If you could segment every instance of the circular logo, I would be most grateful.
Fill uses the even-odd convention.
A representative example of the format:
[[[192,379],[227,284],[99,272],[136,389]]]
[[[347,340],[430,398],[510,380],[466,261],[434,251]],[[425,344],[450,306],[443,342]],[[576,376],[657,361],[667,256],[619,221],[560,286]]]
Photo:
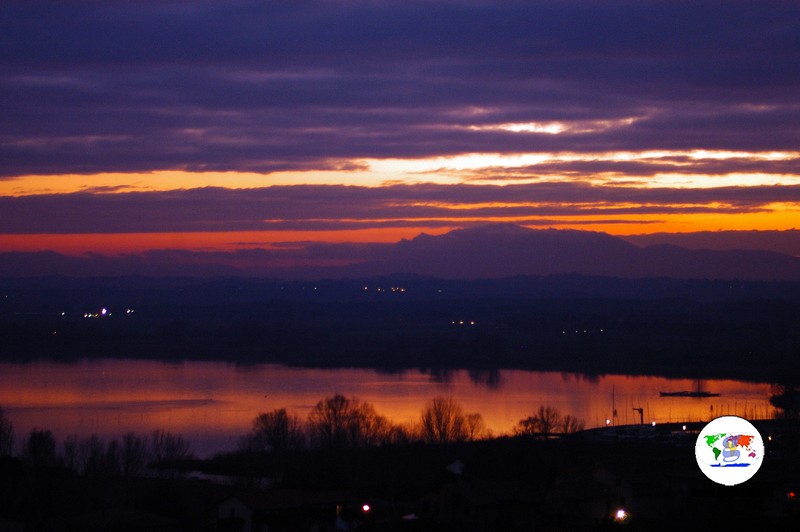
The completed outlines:
[[[764,456],[764,443],[758,431],[748,420],[735,416],[723,416],[710,421],[701,431],[695,445],[696,460],[701,471],[711,480],[722,485],[731,486],[742,483],[753,477],[760,467]]]

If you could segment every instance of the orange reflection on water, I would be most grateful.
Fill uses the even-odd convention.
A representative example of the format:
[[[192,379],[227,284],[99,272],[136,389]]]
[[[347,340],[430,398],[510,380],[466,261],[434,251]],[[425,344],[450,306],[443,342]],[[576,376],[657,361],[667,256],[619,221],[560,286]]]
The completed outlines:
[[[695,390],[695,381],[654,377],[613,376],[591,377],[560,373],[513,370],[479,373],[458,370],[434,375],[413,370],[390,374],[369,369],[309,369],[270,365],[241,366],[223,362],[195,362],[167,363],[154,361],[112,359],[65,364],[46,362],[0,365],[0,403],[20,439],[33,428],[48,428],[61,440],[71,433],[86,436],[94,433],[109,439],[128,432],[147,433],[159,428],[188,437],[200,457],[234,448],[239,437],[247,432],[257,413],[283,407],[304,418],[317,401],[336,392],[371,402],[378,412],[398,422],[415,422],[427,401],[438,395],[451,395],[469,412],[479,412],[494,434],[508,433],[518,421],[534,413],[539,405],[550,405],[586,421],[587,427],[602,426],[607,418],[615,424],[639,423],[639,414],[632,409],[643,408],[643,422],[696,421],[733,413],[750,418],[772,417],[774,410],[768,402],[770,384],[722,380],[704,381],[704,389],[721,396],[701,399],[658,396],[660,391]]]

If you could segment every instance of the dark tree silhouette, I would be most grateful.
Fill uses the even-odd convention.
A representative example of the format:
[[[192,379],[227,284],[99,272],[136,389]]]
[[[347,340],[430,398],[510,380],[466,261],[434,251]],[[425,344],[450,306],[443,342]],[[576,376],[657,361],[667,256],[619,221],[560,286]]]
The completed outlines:
[[[420,423],[421,436],[424,442],[440,444],[471,440],[481,437],[484,432],[484,424],[481,415],[477,413],[465,414],[461,406],[452,397],[436,397],[430,401],[421,414]]]
[[[56,444],[55,440],[51,431],[45,430],[33,429],[25,441],[23,454],[25,459],[33,466],[38,468],[43,467],[50,467],[56,465],[57,461]]]
[[[372,405],[354,398],[349,399],[338,394],[319,401],[308,415],[307,425],[309,435],[312,445],[324,448],[350,448],[377,445],[385,441],[391,429],[391,425],[386,418],[377,414]]]
[[[120,465],[121,473],[126,476],[132,476],[137,475],[143,472],[150,458],[147,442],[145,438],[131,432],[124,435],[122,439],[120,459]]]
[[[254,419],[251,433],[244,437],[240,443],[240,449],[249,451],[282,450],[303,448],[305,441],[305,436],[299,419],[295,416],[289,414],[284,407],[267,413],[261,413]]]
[[[13,451],[14,433],[12,424],[4,415],[2,408],[0,408],[0,456],[11,455]]]
[[[584,420],[576,418],[574,416],[567,414],[561,419],[560,424],[559,423],[561,432],[565,434],[569,434],[582,431],[585,427],[585,423]]]
[[[72,435],[66,438],[63,443],[63,465],[79,474],[91,476],[108,476],[120,474],[121,468],[121,451],[119,443],[115,439],[107,444],[98,435],[94,434],[80,440],[77,435]]]
[[[787,419],[795,419],[800,418],[800,387],[792,383],[782,383],[772,385],[771,390],[772,394],[770,398],[770,403],[778,409],[777,417]]]
[[[75,435],[70,435],[63,441],[63,465],[78,474],[93,476],[135,476],[143,473],[152,458],[148,444],[147,438],[131,432],[124,435],[120,440],[114,439],[107,443],[95,434],[82,439]],[[160,451],[163,460],[168,460],[188,457],[188,443],[180,436],[175,436],[157,430],[152,439],[159,441]]]
[[[156,463],[186,459],[192,457],[191,447],[188,441],[184,439],[182,435],[175,435],[161,430],[157,430],[152,433],[151,446],[152,460]]]
[[[573,433],[584,429],[584,421],[570,415],[562,416],[560,412],[557,408],[550,406],[540,405],[536,414],[520,421],[514,429],[514,434],[523,435],[536,436],[546,438],[553,434]]]

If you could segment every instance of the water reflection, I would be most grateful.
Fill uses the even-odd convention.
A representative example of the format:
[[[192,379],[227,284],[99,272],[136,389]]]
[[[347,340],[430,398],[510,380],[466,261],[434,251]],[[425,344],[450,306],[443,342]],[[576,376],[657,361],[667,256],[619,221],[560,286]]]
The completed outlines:
[[[429,375],[431,382],[441,384],[446,384],[451,383],[456,373],[455,370],[447,368],[430,368],[421,371]]]
[[[606,418],[618,423],[639,423],[639,407],[644,422],[697,421],[732,413],[751,418],[773,417],[776,409],[769,403],[770,385],[726,380],[706,380],[704,388],[721,396],[709,398],[659,397],[660,390],[692,390],[696,384],[692,380],[614,375],[589,377],[573,374],[511,370],[485,371],[439,370],[429,373],[417,370],[390,373],[367,369],[308,369],[271,365],[242,366],[221,362],[164,363],[153,361],[108,359],[67,364],[40,362],[22,364],[0,363],[0,403],[20,437],[35,427],[51,429],[60,440],[70,434],[116,437],[128,431],[144,433],[160,428],[187,436],[201,456],[235,447],[238,437],[248,431],[252,420],[259,412],[284,407],[304,418],[317,401],[336,392],[371,402],[378,412],[400,422],[416,421],[425,403],[436,395],[451,395],[469,412],[481,412],[488,428],[497,434],[508,433],[518,421],[532,414],[541,405],[551,405],[563,413],[584,419],[587,427],[604,425]]]
[[[469,370],[468,374],[470,381],[478,385],[486,386],[491,389],[499,389],[502,384],[502,380],[500,370],[496,369],[488,369],[484,370]]]
[[[561,372],[560,374],[563,381],[568,382],[574,381],[577,382],[596,383],[600,380],[600,375],[588,374],[571,373],[565,372]]]

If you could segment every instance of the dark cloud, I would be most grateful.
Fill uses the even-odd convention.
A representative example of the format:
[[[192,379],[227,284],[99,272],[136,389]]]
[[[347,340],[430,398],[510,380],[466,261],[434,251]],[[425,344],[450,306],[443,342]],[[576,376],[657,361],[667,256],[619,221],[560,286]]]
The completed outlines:
[[[576,182],[562,182],[503,186],[483,185],[396,185],[381,187],[332,186],[281,186],[253,189],[206,188],[160,192],[80,193],[9,197],[0,197],[0,233],[107,233],[229,231],[284,229],[340,229],[466,225],[481,219],[506,219],[539,225],[548,217],[571,216],[613,217],[633,214],[739,213],[769,210],[770,204],[778,202],[800,203],[800,186],[722,187],[705,189],[637,188],[618,186],[593,186]]]
[[[558,160],[520,167],[488,167],[458,172],[463,178],[477,180],[530,179],[537,176],[561,176],[567,179],[582,179],[595,178],[602,174],[613,177],[638,177],[647,178],[666,173],[685,175],[720,176],[732,173],[757,173],[779,175],[800,175],[800,158],[761,160],[743,157],[730,157],[721,159],[681,156],[669,156],[649,159],[629,160],[590,159],[586,160]]]
[[[799,144],[800,44],[797,33],[800,5],[792,2],[699,1],[427,2],[220,1],[52,2],[9,0],[0,4],[0,174],[6,177],[31,173],[142,171],[163,169],[272,171],[334,168],[343,160],[370,157],[414,157],[471,152],[584,151],[699,148],[754,150],[796,149]],[[631,126],[558,135],[476,130],[466,126],[514,122],[615,119],[639,117]]]

